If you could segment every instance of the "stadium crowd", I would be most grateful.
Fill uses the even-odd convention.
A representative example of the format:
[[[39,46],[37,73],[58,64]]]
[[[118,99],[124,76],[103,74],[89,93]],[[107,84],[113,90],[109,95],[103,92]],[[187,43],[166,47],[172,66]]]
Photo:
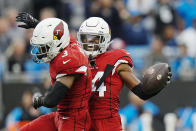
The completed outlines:
[[[196,80],[196,0],[71,0],[73,1],[65,0],[31,0],[18,0],[18,2],[11,0],[0,1],[0,71],[0,81],[5,82],[13,82],[22,81],[32,83],[40,82],[48,76],[48,65],[44,64],[37,64],[32,61],[30,54],[31,47],[30,44],[30,40],[33,30],[27,30],[17,27],[16,17],[19,12],[27,12],[31,14],[36,18],[40,20],[51,17],[57,17],[65,20],[68,24],[72,34],[76,39],[77,32],[80,25],[86,18],[93,16],[100,17],[107,21],[111,29],[112,39],[110,47],[110,50],[122,48],[126,49],[129,52],[133,59],[135,73],[136,73],[138,77],[142,77],[142,72],[150,66],[158,62],[168,62],[172,69],[173,76],[173,80],[191,81]],[[179,126],[179,131],[184,127],[188,130],[193,130],[193,124],[190,122],[195,111],[195,108],[184,108],[178,110],[176,114],[184,121],[184,125]],[[132,116],[125,120],[125,124],[132,123],[127,126],[131,131],[134,121],[138,123],[134,125],[141,124],[137,120],[140,113],[140,109],[136,109],[137,106],[130,105],[128,108],[136,115]],[[143,108],[155,116],[158,114],[158,107],[149,101]],[[47,109],[42,112],[38,112],[29,117],[39,116],[41,113],[49,112]],[[8,114],[6,122],[0,123],[1,126],[5,127],[6,123],[9,119],[11,114]],[[126,117],[126,109],[123,109],[119,112]],[[185,119],[183,115],[185,111],[189,116]],[[138,125],[138,131],[142,131],[141,125]],[[11,113],[12,113],[20,108],[15,108]],[[31,96],[31,93],[26,92],[28,94]],[[36,75],[38,71],[40,75]],[[0,112],[2,110],[0,106]]]

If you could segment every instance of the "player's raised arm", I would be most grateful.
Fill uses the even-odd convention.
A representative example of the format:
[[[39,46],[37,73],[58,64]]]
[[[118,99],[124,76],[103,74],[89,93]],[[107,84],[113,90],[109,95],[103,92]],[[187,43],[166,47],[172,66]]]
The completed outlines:
[[[157,72],[156,67],[152,68],[151,66],[148,70],[153,69],[151,70],[155,70],[152,73],[156,74],[154,75],[151,74],[152,77],[150,78],[146,73],[143,77],[142,81],[141,81],[136,77],[132,71],[132,68],[127,64],[121,64],[118,69],[117,71],[121,78],[126,84],[129,89],[134,93],[141,98],[141,99],[146,100],[152,97],[161,91],[170,81],[171,75],[171,71],[169,66],[161,69],[164,71],[167,70],[167,71],[160,74],[160,79],[158,76]],[[156,77],[157,80],[154,79],[152,79]],[[161,80],[159,82],[158,78],[159,79]]]
[[[22,22],[25,24],[21,24],[17,26],[19,27],[27,29],[34,28],[36,27],[36,25],[40,22],[38,20],[33,17],[33,16],[28,13],[24,12],[21,13],[20,12],[16,18],[17,23],[18,22]]]

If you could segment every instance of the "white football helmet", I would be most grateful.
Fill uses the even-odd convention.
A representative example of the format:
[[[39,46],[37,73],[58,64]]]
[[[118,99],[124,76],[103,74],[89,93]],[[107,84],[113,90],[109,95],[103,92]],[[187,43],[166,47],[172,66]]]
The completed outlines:
[[[68,25],[63,20],[56,18],[47,18],[40,22],[35,28],[33,32],[33,35],[30,41],[30,42],[33,47],[31,54],[32,54],[34,58],[33,58],[36,63],[49,62],[60,52],[69,44],[70,40]]]
[[[111,35],[110,29],[109,26],[105,20],[101,18],[97,17],[90,17],[82,23],[79,29],[79,31],[77,35],[77,38],[79,42],[82,46],[88,56],[92,55],[90,56],[94,57],[97,56],[99,54],[104,53],[107,49],[110,43]]]

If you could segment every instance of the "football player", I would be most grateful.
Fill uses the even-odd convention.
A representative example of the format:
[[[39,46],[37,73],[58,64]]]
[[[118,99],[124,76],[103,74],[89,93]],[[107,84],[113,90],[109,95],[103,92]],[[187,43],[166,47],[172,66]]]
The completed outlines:
[[[158,93],[162,88],[153,92],[145,92],[144,90],[146,85],[145,85],[134,75],[133,70],[133,65],[131,57],[128,52],[122,49],[115,50],[111,51],[107,51],[110,41],[111,35],[109,27],[106,21],[101,18],[97,17],[90,17],[82,23],[79,29],[78,36],[77,34],[78,41],[82,46],[84,50],[89,57],[93,66],[91,69],[92,73],[92,91],[96,91],[93,93],[89,103],[90,107],[90,114],[92,121],[91,127],[90,131],[118,131],[122,130],[120,117],[118,113],[119,107],[119,100],[120,92],[124,84],[134,93],[142,99],[145,100],[150,98]],[[106,77],[103,83],[99,84],[105,73],[108,72],[106,68],[108,64],[114,66],[110,73]],[[168,73],[168,81],[165,81],[165,84],[170,81],[171,73]]]
[[[49,63],[49,72],[51,77],[53,88],[47,95],[43,96],[34,96],[33,103],[36,109],[42,106],[50,108],[57,106],[57,111],[40,117],[21,128],[21,131],[58,131],[76,131],[89,130],[90,126],[90,116],[88,110],[88,101],[91,94],[92,81],[91,72],[89,67],[88,58],[83,51],[83,50],[76,40],[71,37],[69,33],[68,26],[63,20],[56,18],[48,18],[40,22],[35,28],[30,42],[33,48],[31,52],[34,58],[34,61],[38,63]]]
[[[92,67],[91,69],[92,73],[92,89],[93,93],[89,102],[90,108],[90,114],[92,122],[90,131],[118,131],[122,130],[120,117],[118,113],[119,107],[119,101],[120,91],[125,83],[129,89],[139,97],[144,100],[148,99],[154,96],[161,91],[162,87],[160,90],[153,90],[156,92],[145,92],[144,88],[148,85],[145,85],[134,75],[133,70],[133,65],[131,57],[128,52],[122,49],[115,50],[111,51],[107,51],[110,43],[111,35],[110,31],[109,26],[102,18],[96,17],[91,17],[83,22],[80,27],[77,37],[79,42],[88,56]],[[26,23],[20,26],[24,28],[33,28],[37,21],[30,15],[26,13],[22,13],[17,17],[18,21]],[[171,72],[168,72],[168,81],[165,81],[165,86],[170,80],[171,76]],[[110,72],[106,69],[107,65],[112,65],[112,71]],[[107,73],[107,76],[105,72],[109,72],[109,76]]]

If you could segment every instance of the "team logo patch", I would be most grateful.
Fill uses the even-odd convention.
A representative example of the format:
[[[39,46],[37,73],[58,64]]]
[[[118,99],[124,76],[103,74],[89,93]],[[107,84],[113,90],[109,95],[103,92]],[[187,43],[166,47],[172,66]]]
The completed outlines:
[[[56,39],[60,40],[64,33],[64,26],[62,22],[60,22],[55,28],[53,32],[53,40],[57,40]]]

